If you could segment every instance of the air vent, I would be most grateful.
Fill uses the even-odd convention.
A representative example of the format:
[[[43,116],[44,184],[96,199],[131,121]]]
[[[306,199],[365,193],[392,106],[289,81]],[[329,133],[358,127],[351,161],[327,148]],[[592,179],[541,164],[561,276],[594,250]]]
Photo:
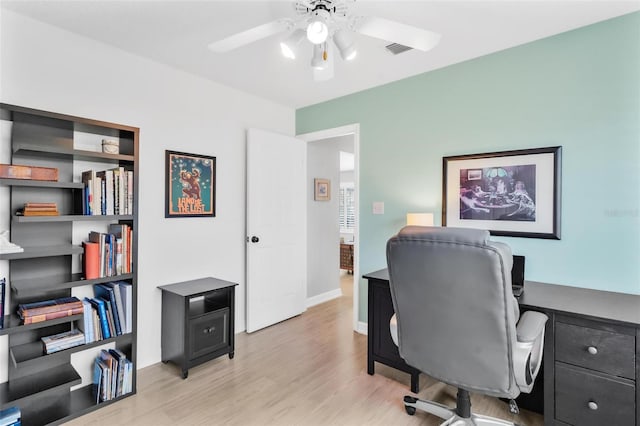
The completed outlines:
[[[412,49],[411,47],[407,46],[397,43],[393,43],[386,46],[385,47],[388,51],[394,55],[397,55]]]

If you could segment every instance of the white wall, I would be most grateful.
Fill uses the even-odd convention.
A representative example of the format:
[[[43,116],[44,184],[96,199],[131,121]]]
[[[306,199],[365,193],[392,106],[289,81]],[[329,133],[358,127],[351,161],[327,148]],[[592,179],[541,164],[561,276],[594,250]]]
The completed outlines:
[[[139,238],[138,279],[138,368],[160,361],[160,317],[161,301],[159,285],[207,276],[212,276],[238,283],[236,301],[236,332],[245,328],[245,223],[245,132],[248,127],[262,128],[290,135],[295,133],[295,110],[235,90],[30,19],[6,10],[1,11],[0,102],[140,127]],[[164,219],[164,154],[166,149],[217,156],[217,218]],[[6,365],[6,345],[0,341],[0,369]]]
[[[337,291],[340,287],[339,280],[339,212],[338,194],[340,177],[339,164],[339,150],[337,145],[329,140],[322,140],[308,143],[307,158],[307,172],[309,187],[313,189],[314,178],[322,178],[331,180],[331,199],[327,201],[314,201],[314,190],[308,191],[307,225],[307,297],[311,298]]]

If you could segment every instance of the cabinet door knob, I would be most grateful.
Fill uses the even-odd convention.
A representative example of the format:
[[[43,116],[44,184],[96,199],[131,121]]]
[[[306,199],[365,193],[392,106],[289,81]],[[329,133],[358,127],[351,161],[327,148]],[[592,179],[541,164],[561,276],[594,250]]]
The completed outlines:
[[[212,326],[212,327],[207,328],[203,329],[203,333],[205,334],[209,334],[214,332],[215,331],[215,327]]]
[[[594,410],[594,411],[598,409],[598,406],[596,402],[592,401],[591,400],[588,404],[589,409]]]
[[[589,346],[588,349],[587,349],[590,354],[595,355],[599,352],[598,351],[597,348],[593,346]]]

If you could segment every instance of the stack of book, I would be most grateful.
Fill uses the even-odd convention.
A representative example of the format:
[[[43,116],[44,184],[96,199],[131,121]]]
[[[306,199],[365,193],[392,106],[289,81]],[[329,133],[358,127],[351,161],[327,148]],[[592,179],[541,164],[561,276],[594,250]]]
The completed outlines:
[[[125,354],[121,351],[117,349],[111,349],[107,350],[103,349],[95,360],[93,380],[96,403],[110,400],[119,397],[132,391],[132,379],[133,363],[127,359]]]
[[[82,173],[82,181],[84,185],[83,196],[83,214],[88,215],[129,215],[133,214],[133,200],[134,196],[133,171],[125,170],[123,166],[117,168],[101,171],[88,170]]]
[[[93,231],[89,233],[88,240],[90,241],[83,242],[84,252],[84,262],[83,262],[85,278],[91,279],[114,276],[131,273],[133,268],[132,255],[133,232],[131,226],[124,224],[110,224],[108,233],[102,233]]]
[[[21,426],[21,412],[19,407],[13,406],[0,411],[0,426]]]
[[[57,203],[54,202],[50,203],[25,203],[23,208],[19,209],[16,214],[23,216],[58,216],[59,212],[57,208]]]
[[[18,314],[23,321],[23,324],[30,324],[79,314],[83,314],[83,306],[81,301],[75,297],[66,297],[57,299],[23,304],[18,304]]]
[[[85,344],[85,335],[80,331],[76,329],[50,336],[42,337],[41,339],[44,345],[44,353],[49,354],[73,347]]]
[[[121,281],[94,285],[95,298],[84,298],[83,303],[84,317],[82,327],[85,334],[85,342],[90,343],[95,341],[107,339],[132,332],[133,319],[132,316],[132,283]]]

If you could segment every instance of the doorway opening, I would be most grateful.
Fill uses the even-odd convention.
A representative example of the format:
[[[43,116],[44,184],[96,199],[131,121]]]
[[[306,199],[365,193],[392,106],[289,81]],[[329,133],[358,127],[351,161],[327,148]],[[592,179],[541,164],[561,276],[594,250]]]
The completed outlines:
[[[330,180],[330,196],[317,201],[313,190],[309,190],[307,210],[307,248],[308,256],[307,307],[338,297],[351,296],[353,309],[353,330],[363,332],[358,322],[359,300],[359,273],[358,250],[358,197],[359,176],[358,172],[359,152],[359,124],[344,126],[296,136],[307,143],[308,182],[313,182],[317,179]],[[343,244],[348,245],[352,253],[350,268],[341,269],[341,250]],[[341,171],[340,151],[345,159],[345,168],[351,169]],[[348,160],[353,164],[349,167],[346,166]],[[341,203],[344,211],[340,210]]]

